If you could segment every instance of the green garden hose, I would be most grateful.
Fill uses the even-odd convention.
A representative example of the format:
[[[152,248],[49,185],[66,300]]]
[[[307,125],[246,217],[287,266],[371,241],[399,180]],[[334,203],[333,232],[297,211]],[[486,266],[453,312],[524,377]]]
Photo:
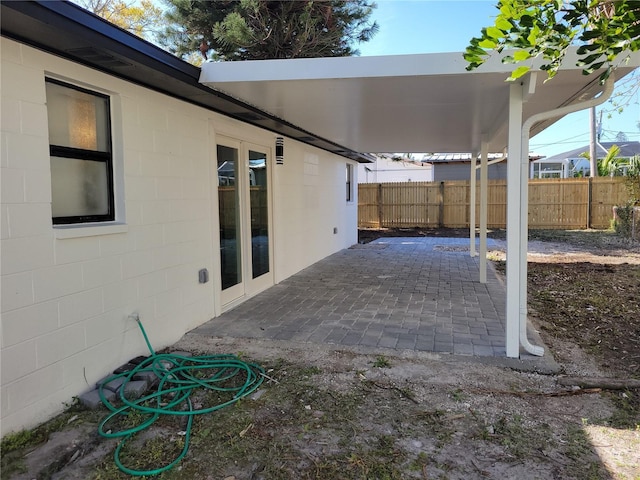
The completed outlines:
[[[98,431],[101,436],[108,438],[121,438],[114,453],[115,463],[121,471],[134,476],[143,476],[159,474],[170,469],[180,462],[188,452],[194,415],[211,413],[234,403],[255,391],[262,383],[264,376],[264,369],[256,364],[244,362],[234,355],[225,354],[189,357],[175,354],[158,354],[153,350],[141,321],[137,320],[151,355],[142,361],[133,370],[113,375],[99,385],[99,392],[102,402],[111,412],[99,424]],[[166,465],[150,470],[135,470],[124,465],[119,457],[127,440],[154,424],[163,415],[188,417],[184,435],[184,447],[178,456],[171,462]],[[127,398],[127,385],[135,379],[149,375],[149,371],[158,378],[157,386],[149,394],[136,399]],[[193,409],[192,394],[205,391],[213,391],[226,397],[216,405]],[[145,421],[131,428],[114,431],[107,427],[121,416],[127,416],[134,412],[141,413]],[[104,393],[105,385],[122,378],[118,399],[121,405],[116,406],[107,399]]]

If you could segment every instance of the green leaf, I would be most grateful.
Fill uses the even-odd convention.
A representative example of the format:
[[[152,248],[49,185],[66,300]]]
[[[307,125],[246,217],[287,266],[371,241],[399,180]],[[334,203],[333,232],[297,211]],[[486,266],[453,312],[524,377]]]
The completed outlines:
[[[500,16],[496,19],[495,26],[504,32],[511,30],[513,27],[512,23],[506,19],[501,16]]]
[[[511,6],[502,4],[498,4],[500,5],[499,9],[502,15],[503,15],[508,18],[510,17],[514,17],[518,14],[517,13]]]
[[[530,28],[534,26],[534,18],[529,15],[523,15],[520,19],[520,25],[525,27],[529,27]]]
[[[482,61],[482,58],[476,55],[468,53],[464,53],[463,56],[463,57],[466,61],[470,63],[474,63],[474,64]]]
[[[511,73],[511,76],[507,79],[508,81],[512,81],[517,79],[521,77],[531,70],[529,66],[521,66],[517,68]]]
[[[514,51],[513,59],[514,57],[514,61],[518,62],[523,61],[531,57],[530,53],[528,51],[524,50],[519,50],[515,52]]]
[[[533,45],[537,44],[538,38],[540,31],[539,27],[535,26],[531,29],[531,31],[527,37],[527,42],[528,40],[529,44]]]
[[[578,66],[589,65],[598,60],[602,55],[599,53],[595,54],[592,54],[580,59],[577,63]]]
[[[495,39],[499,39],[503,37],[504,33],[499,28],[495,27],[488,27],[486,31],[487,35],[492,38]]]
[[[495,48],[497,44],[496,41],[489,39],[485,39],[479,43],[479,46],[484,49],[493,49]]]
[[[587,75],[592,73],[596,70],[600,69],[606,62],[599,62],[590,65],[584,69],[583,70],[583,74]]]
[[[595,44],[590,44],[586,45],[582,45],[577,49],[577,53],[578,55],[582,55],[588,53],[588,52],[596,50],[600,48],[600,46]]]
[[[465,50],[470,54],[472,54],[480,56],[486,55],[486,51],[478,46],[470,46]]]
[[[599,38],[601,36],[601,32],[597,30],[586,30],[582,33],[581,38],[582,40],[587,41]]]

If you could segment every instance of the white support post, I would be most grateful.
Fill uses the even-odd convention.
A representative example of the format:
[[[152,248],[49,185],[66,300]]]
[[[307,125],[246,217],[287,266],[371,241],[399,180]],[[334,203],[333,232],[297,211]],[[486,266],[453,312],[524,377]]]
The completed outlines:
[[[486,283],[487,279],[487,226],[488,204],[488,143],[484,140],[481,145],[480,189],[480,230],[479,234],[480,240],[480,283]]]
[[[519,276],[519,303],[520,343],[522,346],[529,345],[526,329],[528,322],[528,266],[527,262],[528,242],[528,221],[529,201],[528,197],[529,187],[529,142],[522,139],[520,144],[521,152],[519,158],[520,166],[520,223]]]
[[[521,184],[521,135],[523,107],[522,108],[523,96],[522,84],[516,82],[510,86],[509,107],[507,178],[507,244],[506,267],[507,271],[506,284],[506,313],[505,336],[506,356],[512,358],[518,358],[520,345],[519,328],[521,300],[520,295],[521,290],[520,261],[521,252],[523,248],[521,234],[521,210],[520,206],[521,198],[520,194]],[[526,237],[524,243],[524,254],[526,260]]]
[[[522,177],[520,179],[520,222],[519,230],[520,244],[518,273],[519,297],[520,312],[519,316],[520,322],[520,330],[519,335],[520,343],[526,352],[538,356],[544,355],[544,348],[530,343],[527,333],[527,260],[528,214],[528,179],[526,175],[529,155],[529,137],[531,129],[537,122],[565,115],[583,109],[592,107],[603,103],[608,100],[613,92],[615,79],[613,73],[606,82],[603,90],[599,96],[576,104],[569,105],[545,112],[540,112],[530,117],[520,126],[521,134],[519,149],[518,162]],[[528,93],[535,89],[534,80],[530,80],[528,86]],[[509,135],[509,140],[511,143],[511,120],[510,118]],[[509,255],[507,261],[507,273],[509,273]],[[509,290],[507,290],[507,304],[509,301]],[[507,307],[508,315],[514,313]],[[511,318],[507,318],[508,325]],[[507,181],[511,180],[510,174]]]
[[[470,256],[473,257],[477,256],[475,240],[476,238],[475,228],[476,222],[476,175],[477,177],[476,158],[474,153],[470,161],[471,166],[470,181],[470,234]]]

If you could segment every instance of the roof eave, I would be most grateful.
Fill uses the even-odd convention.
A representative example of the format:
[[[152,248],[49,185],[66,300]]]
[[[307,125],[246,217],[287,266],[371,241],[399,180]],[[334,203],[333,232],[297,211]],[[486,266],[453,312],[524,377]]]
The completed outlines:
[[[14,1],[1,3],[1,35],[134,83],[273,132],[359,162],[368,163],[372,161],[369,155],[357,152],[315,134],[221,92],[216,92],[199,83],[200,69],[148,42],[67,1]]]

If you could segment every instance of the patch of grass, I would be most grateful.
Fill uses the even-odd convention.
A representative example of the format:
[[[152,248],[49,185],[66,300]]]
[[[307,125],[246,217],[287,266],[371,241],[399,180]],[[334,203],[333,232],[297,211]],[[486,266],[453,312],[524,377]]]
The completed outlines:
[[[609,479],[610,475],[598,460],[598,456],[593,452],[591,443],[584,431],[581,425],[568,424],[563,444],[562,453],[572,461],[572,468],[577,476],[586,480],[602,480]]]
[[[490,438],[495,439],[509,451],[511,455],[519,459],[522,459],[539,455],[544,451],[554,447],[553,436],[549,426],[545,424],[538,424],[526,422],[524,418],[520,415],[515,414],[501,417],[493,424],[494,433]]]
[[[184,447],[184,436],[174,434],[155,432],[153,436],[143,441],[136,441],[133,439],[125,444],[121,451],[120,458],[122,464],[129,468],[140,471],[152,471],[166,466],[179,456]]]
[[[378,368],[387,368],[391,367],[391,364],[388,358],[384,355],[378,355],[373,363],[373,367]]]
[[[3,450],[1,457],[0,470],[4,476],[8,477],[20,473],[26,473],[28,470],[24,458],[20,456],[15,454],[17,452],[15,451],[6,454]]]
[[[517,458],[522,458],[526,457],[529,450],[526,433],[522,423],[522,417],[515,415],[511,417],[502,416],[494,426],[495,435],[500,439],[500,443],[504,446]]]
[[[425,452],[420,452],[416,458],[410,463],[409,468],[413,471],[424,472],[426,467],[429,463],[429,458]]]
[[[597,248],[605,247],[618,246],[622,247],[628,246],[628,242],[618,236],[613,229],[603,230],[598,229],[580,230],[543,229],[530,229],[528,236],[529,240],[544,241],[548,242],[565,243],[577,246]]]
[[[305,376],[309,376],[318,375],[322,373],[322,371],[319,367],[315,366],[307,366],[309,367],[304,367],[300,370],[300,374]]]
[[[388,435],[380,435],[372,443],[371,448],[361,444],[356,445],[352,451],[322,459],[315,464],[315,472],[311,476],[302,475],[301,478],[325,479],[365,479],[398,480],[404,478],[402,465],[406,456],[405,452],[395,447],[395,437]]]
[[[25,447],[29,445],[34,439],[36,435],[34,430],[21,430],[23,431],[14,432],[7,434],[2,440],[0,450],[1,448],[2,456],[12,452]]]
[[[442,410],[437,409],[430,411],[425,411],[421,412],[416,415],[416,424],[425,426],[436,441],[436,445],[440,448],[450,442],[455,432],[455,427],[451,421],[447,417],[446,413]]]
[[[341,392],[325,389],[310,379],[308,367],[281,365],[281,370],[273,372],[279,383],[271,386],[259,400],[242,402],[242,417],[227,409],[218,412],[216,421],[207,417],[203,418],[198,428],[208,429],[215,438],[194,442],[194,457],[184,462],[183,474],[197,478],[202,473],[197,465],[204,463],[208,473],[220,478],[233,475],[239,478],[257,477],[273,479],[354,479],[369,478],[394,480],[401,478],[407,453],[395,446],[396,436],[389,434],[371,436],[363,431],[358,419],[376,405],[377,394],[396,398],[393,391],[371,389],[366,383],[355,380],[350,391]],[[319,456],[315,447],[308,451],[308,445],[326,445],[326,452]],[[254,425],[241,436],[240,431],[249,424]]]
[[[567,445],[565,449],[566,454],[571,458],[578,461],[591,452],[591,446],[589,441],[582,429],[581,426],[575,425],[568,425],[566,436],[567,440]]]
[[[461,402],[467,399],[467,394],[465,394],[463,390],[459,389],[456,389],[450,392],[451,399],[452,398],[457,402]]]
[[[63,430],[65,425],[72,415],[66,413],[57,416],[49,421],[42,424],[35,428],[10,433],[4,436],[0,445],[0,450],[3,456],[18,450],[34,446],[47,441],[47,439],[52,432]]]
[[[0,444],[0,450],[3,456],[15,451],[31,447],[46,442],[51,433],[63,430],[73,416],[77,416],[81,411],[91,416],[90,412],[86,411],[81,407],[74,403],[68,407],[62,414],[58,415],[34,428],[10,433],[4,436]]]
[[[26,472],[25,453],[32,451],[38,446],[47,442],[51,434],[65,430],[81,423],[92,423],[97,422],[98,417],[95,412],[86,410],[74,401],[64,412],[43,423],[36,427],[6,434],[2,439],[0,446],[1,458],[0,470],[4,478],[14,474]],[[61,459],[56,459],[55,464],[59,464]]]
[[[622,428],[640,431],[640,389],[635,389],[622,392],[609,392],[608,395],[615,407],[615,411],[607,421],[612,426],[616,428]]]

